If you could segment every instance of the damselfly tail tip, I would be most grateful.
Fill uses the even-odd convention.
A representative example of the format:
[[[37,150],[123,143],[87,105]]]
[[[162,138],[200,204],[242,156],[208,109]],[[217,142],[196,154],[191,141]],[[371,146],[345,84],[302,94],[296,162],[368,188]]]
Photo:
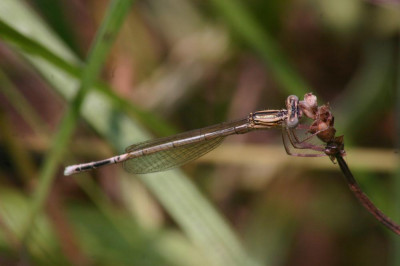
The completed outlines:
[[[66,176],[73,175],[71,174],[75,173],[75,166],[67,166],[64,171],[64,175]]]

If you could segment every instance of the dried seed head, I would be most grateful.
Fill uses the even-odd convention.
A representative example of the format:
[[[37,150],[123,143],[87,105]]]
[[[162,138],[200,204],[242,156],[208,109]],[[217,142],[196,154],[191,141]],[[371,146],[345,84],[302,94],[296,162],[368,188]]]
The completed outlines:
[[[310,108],[314,108],[317,107],[317,97],[311,93],[308,93],[304,95],[304,101],[306,105]]]
[[[304,100],[299,102],[299,104],[300,108],[304,115],[314,120],[316,117],[318,111],[317,98],[316,96],[311,93],[308,93],[304,95]]]

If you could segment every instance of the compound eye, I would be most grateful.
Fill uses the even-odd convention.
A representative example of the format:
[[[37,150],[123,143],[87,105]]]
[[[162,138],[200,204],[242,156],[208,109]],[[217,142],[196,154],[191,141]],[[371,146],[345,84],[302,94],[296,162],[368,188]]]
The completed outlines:
[[[297,103],[299,100],[297,96],[295,95],[291,95],[289,96],[288,97],[286,103],[287,110],[288,109],[292,108],[292,106],[297,105]]]
[[[297,126],[299,122],[299,121],[297,117],[297,116],[293,117],[288,117],[287,121],[286,122],[287,127],[292,128],[298,127]]]

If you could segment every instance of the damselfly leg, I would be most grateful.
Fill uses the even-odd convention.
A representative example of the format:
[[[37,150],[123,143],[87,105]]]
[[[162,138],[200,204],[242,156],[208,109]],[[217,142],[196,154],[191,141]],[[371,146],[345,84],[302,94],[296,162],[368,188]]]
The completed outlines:
[[[288,155],[300,157],[322,157],[327,155],[324,153],[325,145],[317,145],[307,142],[313,139],[313,137],[316,138],[316,134],[312,134],[312,136],[302,139],[301,141],[296,132],[298,129],[294,128],[284,127],[282,129],[282,138],[285,150]],[[303,150],[300,152],[293,151],[293,147],[295,149]]]
[[[287,127],[285,128],[286,132],[284,133],[288,134],[289,139],[294,148],[299,149],[308,149],[313,147],[314,146],[320,146],[318,145],[309,145],[311,144],[306,142],[316,137],[321,133],[327,129],[320,130],[315,132],[316,133],[310,133],[310,125],[300,124],[295,128],[296,129]],[[303,138],[299,138],[299,130],[307,130],[307,136]]]

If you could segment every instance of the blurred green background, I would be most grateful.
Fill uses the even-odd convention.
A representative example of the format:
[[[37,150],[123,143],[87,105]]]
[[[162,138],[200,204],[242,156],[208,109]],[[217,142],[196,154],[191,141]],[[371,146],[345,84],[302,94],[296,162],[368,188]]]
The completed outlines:
[[[0,265],[329,265],[400,265],[400,242],[398,237],[378,223],[358,202],[348,189],[337,165],[333,165],[328,158],[300,158],[287,156],[281,143],[280,130],[272,130],[230,137],[218,148],[206,156],[179,169],[141,176],[130,175],[117,165],[69,177],[62,176],[64,167],[71,164],[103,159],[123,152],[125,147],[137,142],[244,117],[255,110],[283,108],[286,97],[293,93],[301,98],[306,91],[318,95],[319,104],[330,102],[339,136],[344,133],[347,153],[346,159],[356,178],[375,204],[396,221],[400,221],[399,121],[400,117],[400,6],[396,1],[326,0],[269,1],[212,0],[208,1],[160,0],[135,1],[129,0],[64,0],[0,0]]]

